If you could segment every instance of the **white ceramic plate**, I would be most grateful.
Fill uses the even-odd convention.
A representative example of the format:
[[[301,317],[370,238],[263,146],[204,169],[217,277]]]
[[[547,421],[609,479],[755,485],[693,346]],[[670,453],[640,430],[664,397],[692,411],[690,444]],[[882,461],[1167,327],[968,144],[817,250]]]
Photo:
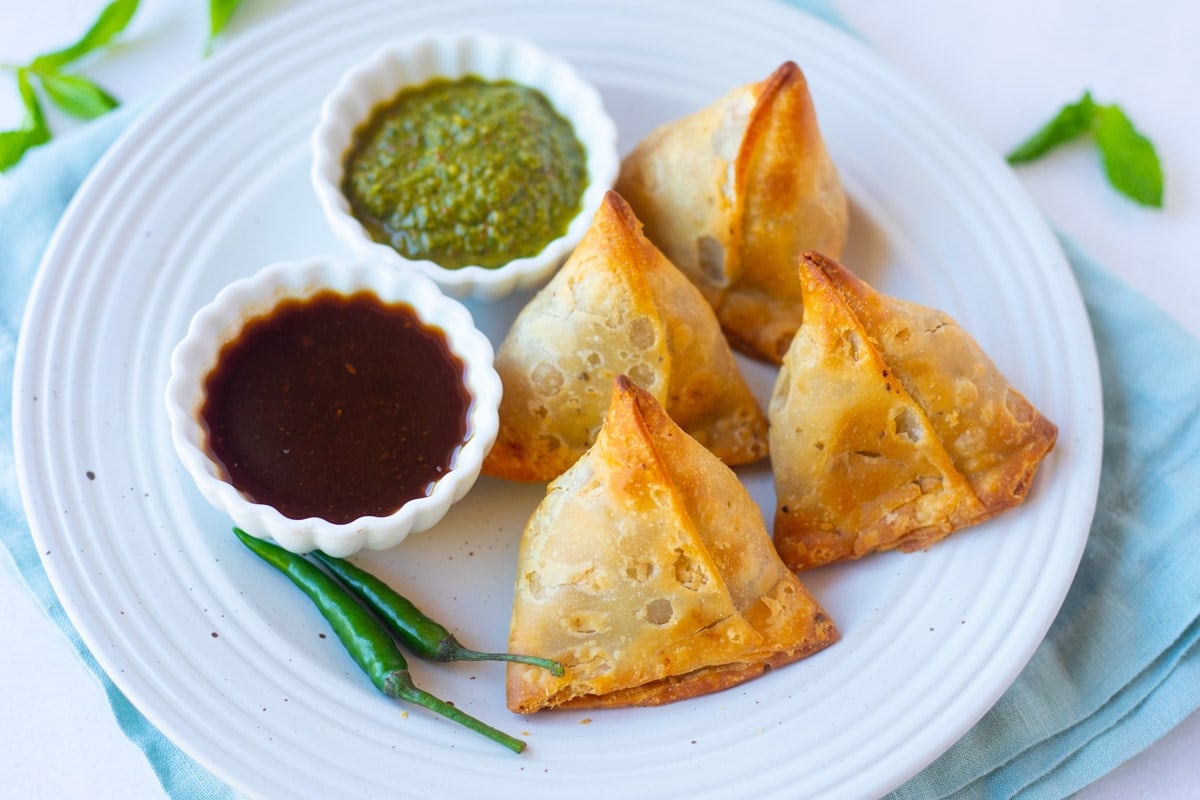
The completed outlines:
[[[27,510],[49,576],[83,638],[119,687],[169,737],[223,779],[249,795],[279,797],[463,796],[480,792],[509,797],[752,796],[867,798],[893,788],[952,744],[1003,693],[1042,638],[1072,580],[1089,527],[1099,478],[1101,407],[1093,345],[1076,287],[1053,238],[998,157],[964,134],[943,111],[857,41],[784,6],[762,3],[452,0],[431,4],[374,2],[300,6],[229,49],[138,121],[111,150],[74,200],[45,259],[33,292],[18,355],[14,408],[18,467]],[[162,399],[170,353],[192,313],[228,282],[274,261],[342,250],[327,229],[308,185],[308,139],[321,100],[343,69],[390,39],[419,30],[467,27],[525,36],[567,59],[600,88],[627,151],[651,126],[704,105],[732,86],[761,78],[789,57],[806,69],[825,133],[853,201],[853,241],[844,261],[883,290],[943,308],[971,330],[1013,382],[1060,426],[1060,437],[1024,507],[919,554],[887,554],[803,576],[843,631],[844,641],[818,655],[730,691],[660,708],[515,717],[504,709],[501,665],[413,666],[417,682],[530,742],[519,757],[459,727],[376,694],[300,594],[238,546],[225,519],[205,504],[173,456]],[[478,647],[502,648],[506,639],[516,543],[542,488],[484,480],[435,528],[361,560]],[[475,310],[485,331],[498,338],[526,295]],[[768,467],[741,472],[762,507],[773,508]],[[772,371],[743,362],[762,399],[769,393]]]

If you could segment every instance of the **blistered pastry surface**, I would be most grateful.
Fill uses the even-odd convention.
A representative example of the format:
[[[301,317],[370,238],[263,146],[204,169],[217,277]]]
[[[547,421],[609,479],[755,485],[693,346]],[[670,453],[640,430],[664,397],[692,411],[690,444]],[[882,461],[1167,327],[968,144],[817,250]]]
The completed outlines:
[[[814,254],[801,259],[800,273],[805,287],[804,321],[785,358],[770,404],[772,462],[777,498],[774,531],[776,546],[789,567],[801,569],[895,548],[910,550],[930,545],[956,530],[981,521],[1021,501],[1040,460],[1053,445],[1056,429],[1005,380],[976,342],[951,319],[938,311],[880,294],[832,260]]]
[[[721,688],[821,648],[836,639],[836,630],[796,578],[782,567],[756,510],[748,516],[750,498],[730,470],[675,425],[650,394],[625,381],[615,394],[601,434],[586,455],[548,487],[547,495],[529,521],[521,540],[509,648],[562,660],[568,671],[559,679],[540,669],[511,664],[508,671],[508,703],[514,711],[529,712],[548,707],[656,704]],[[725,509],[713,515],[695,514],[701,504]],[[726,530],[700,530],[716,523],[730,523]]]
[[[704,109],[655,129],[623,161],[617,187],[646,225],[647,236],[703,291],[735,347],[778,364],[800,321],[800,287],[794,271],[799,253],[813,249],[838,258],[847,239],[848,207],[841,181],[821,134],[807,83],[800,68],[788,61],[763,81],[734,89]]]
[[[618,195],[610,193],[580,246],[555,277],[520,313],[497,351],[496,366],[504,386],[497,442],[484,465],[485,473],[514,480],[549,481],[573,464],[595,439],[608,406],[613,379],[622,373],[652,394],[685,429],[729,464],[748,463],[764,456],[766,449],[766,418],[741,375],[713,313],[695,287],[642,235],[637,219]]]

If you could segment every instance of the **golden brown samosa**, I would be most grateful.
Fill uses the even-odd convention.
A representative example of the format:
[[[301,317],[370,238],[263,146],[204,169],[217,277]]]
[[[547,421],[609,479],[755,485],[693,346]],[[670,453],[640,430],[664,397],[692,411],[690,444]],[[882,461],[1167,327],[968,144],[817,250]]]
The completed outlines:
[[[609,191],[583,240],[554,278],[521,311],[497,351],[495,364],[503,383],[499,436],[483,467],[485,474],[520,481],[550,481],[577,460],[594,440],[608,406],[613,377],[624,373],[656,398],[679,425],[729,465],[758,461],[766,452],[766,418],[740,372],[711,309],[695,288],[642,234],[640,224],[621,196]]]
[[[654,397],[619,375],[601,434],[583,458],[547,487],[547,494],[528,522],[521,540],[510,635],[512,649],[559,660],[567,668],[563,676],[517,664],[508,665],[507,698],[509,709],[526,714],[546,708],[656,705],[723,689],[820,650],[839,638],[835,625],[774,550],[760,512],[734,473],[671,421]]]
[[[646,235],[703,291],[735,347],[778,364],[801,320],[801,297],[795,267],[800,252],[813,249],[839,258],[847,236],[848,208],[840,178],[822,137],[807,82],[800,68],[789,60],[763,81],[738,88],[698,112],[656,128],[624,159],[616,186],[645,225]]]
[[[945,313],[879,293],[832,259],[810,252],[801,257],[799,273],[804,290],[804,320],[787,353],[769,405],[770,441],[777,499],[773,539],[782,558],[792,569],[802,569],[896,548],[909,551],[927,547],[960,528],[986,520],[1023,501],[1041,461],[1054,445],[1058,429],[1006,380],[976,341]]]

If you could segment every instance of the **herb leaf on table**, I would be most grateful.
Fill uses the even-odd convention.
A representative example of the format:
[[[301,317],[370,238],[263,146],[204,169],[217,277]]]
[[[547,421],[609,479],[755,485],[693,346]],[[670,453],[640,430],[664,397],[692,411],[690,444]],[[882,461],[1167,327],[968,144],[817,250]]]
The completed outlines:
[[[209,33],[205,50],[206,54],[210,53],[215,40],[222,32],[240,4],[241,0],[209,0]]]
[[[1090,134],[1099,152],[1108,181],[1117,190],[1140,204],[1158,208],[1162,206],[1163,176],[1160,162],[1152,142],[1137,130],[1119,105],[1103,105],[1095,103],[1090,93],[1086,91],[1078,101],[1064,105],[1053,118],[1007,155],[1008,163],[1016,165],[1036,160],[1058,146]]]
[[[1009,163],[1014,165],[1035,160],[1058,145],[1068,142],[1088,132],[1092,125],[1095,106],[1089,92],[1085,92],[1079,101],[1063,106],[1053,118],[1007,156]]]
[[[52,136],[32,81],[39,82],[48,99],[68,114],[85,119],[92,119],[116,107],[119,101],[93,81],[81,75],[64,72],[63,68],[106,46],[126,28],[138,8],[139,0],[111,0],[84,34],[70,46],[38,55],[26,65],[15,67],[18,88],[25,110],[25,119],[18,129],[0,132],[0,173],[17,164],[28,150],[49,141]]]
[[[39,74],[43,90],[56,105],[70,115],[84,119],[94,119],[119,105],[118,101],[96,83],[80,75],[52,72]]]
[[[0,132],[0,171],[4,171],[18,162],[26,151],[49,140],[51,135],[46,123],[42,109],[28,77],[29,73],[26,68],[18,68],[17,73],[18,88],[25,110],[25,117],[21,127],[14,130]]]
[[[97,19],[78,41],[65,48],[37,56],[30,65],[31,69],[39,73],[56,71],[80,58],[105,46],[126,28],[138,8],[139,0],[112,0],[100,13]]]
[[[1097,110],[1094,134],[1108,179],[1118,190],[1144,205],[1158,207],[1162,206],[1163,178],[1161,166],[1152,143],[1136,129],[1122,110],[1116,106],[1101,106]]]

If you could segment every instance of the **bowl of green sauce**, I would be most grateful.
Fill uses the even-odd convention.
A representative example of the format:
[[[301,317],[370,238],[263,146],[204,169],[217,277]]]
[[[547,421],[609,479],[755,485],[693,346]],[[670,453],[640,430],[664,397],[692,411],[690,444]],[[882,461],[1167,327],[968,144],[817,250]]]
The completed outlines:
[[[165,397],[174,447],[203,497],[245,531],[299,553],[317,549],[336,556],[392,547],[413,532],[432,528],[473,485],[496,435],[501,388],[490,341],[476,327],[469,311],[423,276],[406,273],[376,259],[316,257],[301,261],[277,263],[228,285],[194,315],[186,337],[174,349]]]
[[[312,139],[312,182],[323,211],[335,234],[357,253],[425,274],[451,296],[489,300],[544,284],[580,240],[618,170],[617,133],[598,92],[567,63],[526,41],[480,33],[423,35],[386,47],[348,71],[325,99]]]

